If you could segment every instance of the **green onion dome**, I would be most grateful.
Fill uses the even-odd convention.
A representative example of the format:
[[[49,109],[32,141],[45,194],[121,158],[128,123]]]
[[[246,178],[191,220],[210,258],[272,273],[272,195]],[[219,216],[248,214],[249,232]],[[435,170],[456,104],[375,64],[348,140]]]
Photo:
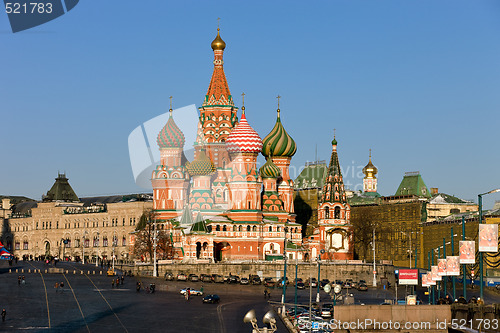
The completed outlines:
[[[188,172],[191,176],[210,175],[215,172],[215,167],[211,161],[205,153],[204,149],[201,149],[196,158],[190,163],[186,165]]]
[[[263,141],[263,145],[262,154],[267,157],[271,156],[276,157],[291,157],[295,154],[297,149],[295,141],[290,137],[284,128],[281,122],[280,117],[280,111],[278,108],[277,113],[277,119],[276,123],[274,127],[269,134],[265,137]]]
[[[259,171],[262,178],[277,178],[279,177],[281,172],[279,168],[273,163],[271,158],[267,158],[267,160],[265,164],[261,167]]]
[[[160,148],[182,148],[185,143],[185,139],[184,135],[177,125],[173,119],[172,114],[172,109],[170,109],[170,113],[168,121],[158,135],[157,139],[157,143]]]

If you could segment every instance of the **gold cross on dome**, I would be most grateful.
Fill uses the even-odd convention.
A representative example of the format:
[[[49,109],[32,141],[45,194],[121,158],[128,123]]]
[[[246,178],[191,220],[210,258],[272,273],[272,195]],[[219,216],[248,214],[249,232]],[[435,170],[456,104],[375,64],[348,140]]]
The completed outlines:
[[[220,30],[220,18],[221,17],[217,18],[218,24],[218,30]]]
[[[241,95],[242,97],[242,106],[244,106],[244,98],[245,94],[243,91]]]
[[[334,127],[334,138],[335,140],[336,133],[336,129]]]
[[[173,96],[171,96],[169,97],[170,101],[170,109],[172,109],[172,102]]]
[[[280,106],[280,100],[281,96],[279,95],[276,97],[278,101],[278,110]]]

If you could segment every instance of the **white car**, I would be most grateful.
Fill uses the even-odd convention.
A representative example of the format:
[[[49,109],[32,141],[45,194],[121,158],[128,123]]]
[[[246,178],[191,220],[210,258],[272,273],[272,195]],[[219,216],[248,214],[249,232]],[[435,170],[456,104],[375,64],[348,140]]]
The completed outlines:
[[[192,289],[190,289],[190,295],[196,295],[200,296],[203,295],[203,292],[198,290]],[[180,290],[180,294],[184,295],[186,294],[187,288],[185,288]]]

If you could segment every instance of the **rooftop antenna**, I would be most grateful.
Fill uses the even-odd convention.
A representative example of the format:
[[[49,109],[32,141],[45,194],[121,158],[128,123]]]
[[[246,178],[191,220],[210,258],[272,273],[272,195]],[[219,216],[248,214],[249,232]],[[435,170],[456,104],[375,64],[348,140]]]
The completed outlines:
[[[243,91],[241,95],[242,97],[242,114],[246,113],[245,112],[244,99],[245,94]]]

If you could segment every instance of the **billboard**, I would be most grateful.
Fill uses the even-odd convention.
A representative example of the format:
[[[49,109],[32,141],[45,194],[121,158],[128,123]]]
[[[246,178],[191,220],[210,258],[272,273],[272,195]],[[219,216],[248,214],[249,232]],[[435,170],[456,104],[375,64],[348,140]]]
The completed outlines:
[[[460,241],[459,244],[459,263],[462,264],[475,264],[475,241]]]
[[[431,286],[436,285],[436,281],[432,279],[432,273],[430,272],[428,273],[427,274],[427,280],[428,286]]]
[[[479,224],[479,252],[498,252],[498,224]]]
[[[418,285],[418,270],[416,269],[400,269],[399,272],[399,284],[402,285]]]
[[[458,276],[460,275],[459,256],[447,256],[446,261],[447,271],[447,275],[450,276]]]
[[[441,276],[445,276],[447,275],[446,266],[446,259],[444,258],[440,259],[438,259],[438,275]]]
[[[438,273],[438,266],[431,266],[431,277],[433,281],[441,281],[442,279],[442,278]]]
[[[427,274],[423,274],[422,277],[422,287],[426,287],[430,286],[428,284],[428,278]]]

